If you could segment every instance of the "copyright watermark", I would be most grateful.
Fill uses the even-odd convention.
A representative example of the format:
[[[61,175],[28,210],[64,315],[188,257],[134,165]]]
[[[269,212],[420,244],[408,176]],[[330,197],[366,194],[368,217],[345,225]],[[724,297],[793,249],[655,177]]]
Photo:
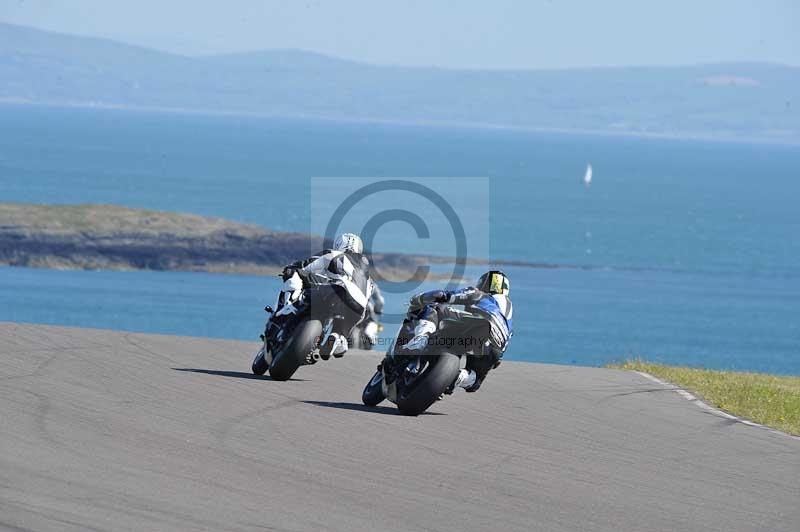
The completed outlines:
[[[421,291],[432,289],[455,289],[464,283],[469,258],[489,258],[489,178],[464,177],[460,178],[424,177],[368,178],[317,177],[311,179],[311,232],[323,235],[329,245],[339,233],[348,232],[360,235],[364,243],[366,256],[370,262],[372,277],[386,298],[386,308],[380,320],[384,323],[401,323],[405,315],[408,298]]]
[[[474,348],[480,348],[485,345],[489,338],[475,336],[453,337],[431,336],[426,346],[428,348],[434,347],[448,349],[459,348],[462,350],[466,350]],[[373,346],[382,349],[389,349],[395,341],[397,347],[403,347],[409,342],[405,341],[397,341],[393,338],[378,338]]]

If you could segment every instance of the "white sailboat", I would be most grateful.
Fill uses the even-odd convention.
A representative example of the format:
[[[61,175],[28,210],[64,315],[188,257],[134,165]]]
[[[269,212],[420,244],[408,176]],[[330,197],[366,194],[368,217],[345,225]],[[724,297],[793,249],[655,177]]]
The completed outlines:
[[[592,168],[591,164],[588,164],[586,170],[584,177],[584,183],[587,187],[591,184],[592,178]]]

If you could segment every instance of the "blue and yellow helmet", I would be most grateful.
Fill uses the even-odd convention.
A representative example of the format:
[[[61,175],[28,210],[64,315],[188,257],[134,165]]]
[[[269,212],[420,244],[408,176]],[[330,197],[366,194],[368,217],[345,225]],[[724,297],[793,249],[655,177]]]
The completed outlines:
[[[496,270],[492,270],[481,275],[475,287],[484,292],[491,294],[500,294],[508,296],[510,292],[510,283],[508,277],[502,271]]]

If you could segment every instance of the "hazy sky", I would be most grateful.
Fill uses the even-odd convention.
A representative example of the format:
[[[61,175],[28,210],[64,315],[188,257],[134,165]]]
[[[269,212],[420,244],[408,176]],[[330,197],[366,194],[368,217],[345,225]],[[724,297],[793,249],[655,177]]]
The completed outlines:
[[[754,60],[800,65],[800,0],[554,0],[550,1],[460,0],[441,1],[315,0],[281,1],[263,0],[0,0],[0,21],[77,34],[99,36],[185,54],[218,53],[273,48],[300,48],[373,63],[459,67],[526,68],[620,65],[645,65]]]

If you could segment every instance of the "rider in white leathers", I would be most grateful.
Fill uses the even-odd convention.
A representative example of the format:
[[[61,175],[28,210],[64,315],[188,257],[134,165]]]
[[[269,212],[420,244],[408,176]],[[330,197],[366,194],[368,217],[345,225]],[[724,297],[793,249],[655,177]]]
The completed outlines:
[[[342,319],[335,322],[334,329],[325,345],[321,346],[320,353],[324,358],[330,355],[341,356],[348,350],[347,338],[352,329],[364,316],[374,285],[370,277],[370,263],[363,254],[363,243],[357,235],[350,233],[344,233],[335,239],[333,247],[307,259],[295,262],[285,267],[283,273],[284,284],[276,302],[276,309],[270,320],[276,321],[295,312],[294,304],[300,296],[305,285],[313,278],[317,281],[321,278],[335,279],[342,282],[346,289],[343,295],[347,303],[346,308],[353,310]]]

